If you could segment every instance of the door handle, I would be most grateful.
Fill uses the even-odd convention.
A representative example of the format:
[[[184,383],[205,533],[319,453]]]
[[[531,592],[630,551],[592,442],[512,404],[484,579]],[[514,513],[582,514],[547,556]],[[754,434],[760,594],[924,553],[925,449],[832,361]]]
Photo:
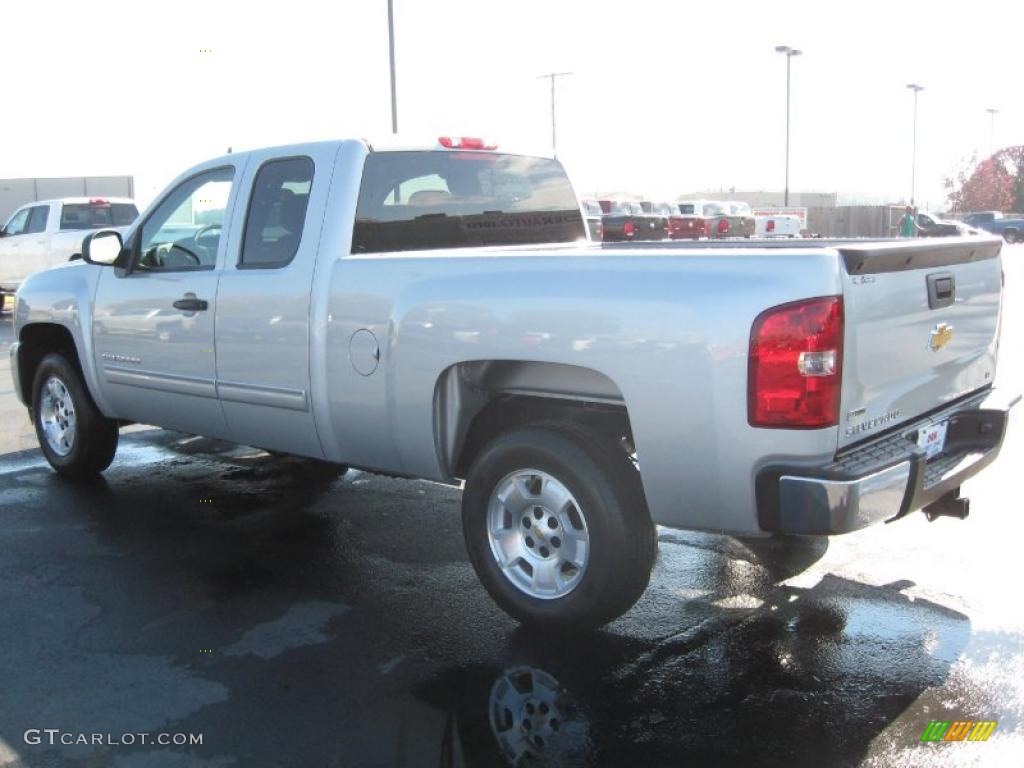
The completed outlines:
[[[204,311],[208,309],[208,301],[196,298],[192,295],[178,300],[173,303],[173,307],[180,310],[189,312]]]

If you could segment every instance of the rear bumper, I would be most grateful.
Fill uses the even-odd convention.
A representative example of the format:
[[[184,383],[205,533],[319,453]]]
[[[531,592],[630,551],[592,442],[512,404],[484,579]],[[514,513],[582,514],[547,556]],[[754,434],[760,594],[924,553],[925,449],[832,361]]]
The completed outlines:
[[[878,522],[891,521],[933,503],[982,470],[996,458],[1003,442],[1010,410],[1020,398],[1006,398],[1001,392],[991,391],[945,409],[840,455],[828,466],[817,468],[774,466],[765,468],[758,475],[756,483],[759,525],[763,530],[782,533],[828,535],[850,532]],[[929,461],[916,443],[916,435],[919,428],[945,420],[949,421],[944,452]]]

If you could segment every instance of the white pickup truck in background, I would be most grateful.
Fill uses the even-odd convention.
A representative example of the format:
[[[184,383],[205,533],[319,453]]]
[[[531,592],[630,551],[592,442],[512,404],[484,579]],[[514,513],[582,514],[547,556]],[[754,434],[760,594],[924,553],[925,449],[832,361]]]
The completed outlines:
[[[139,212],[133,200],[122,198],[77,197],[29,203],[16,210],[0,231],[0,310],[7,294],[13,294],[28,275],[67,261],[74,255],[80,253],[83,238],[91,232],[101,229],[123,229],[133,222]]]
[[[789,214],[772,214],[768,215],[755,213],[755,237],[800,237],[802,224],[800,217]]]

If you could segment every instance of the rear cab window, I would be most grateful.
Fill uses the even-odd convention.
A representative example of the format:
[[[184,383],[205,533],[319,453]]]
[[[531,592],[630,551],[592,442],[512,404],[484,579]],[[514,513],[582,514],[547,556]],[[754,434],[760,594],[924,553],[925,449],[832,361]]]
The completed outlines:
[[[587,236],[580,207],[565,171],[556,160],[487,152],[429,151],[377,151],[366,158],[357,206],[352,246],[352,254],[451,248],[583,241]]]
[[[100,199],[84,203],[66,203],[62,206],[60,226],[60,230],[77,230],[98,229],[106,227],[121,227],[130,225],[138,215],[138,210],[134,204],[126,203],[111,203]]]

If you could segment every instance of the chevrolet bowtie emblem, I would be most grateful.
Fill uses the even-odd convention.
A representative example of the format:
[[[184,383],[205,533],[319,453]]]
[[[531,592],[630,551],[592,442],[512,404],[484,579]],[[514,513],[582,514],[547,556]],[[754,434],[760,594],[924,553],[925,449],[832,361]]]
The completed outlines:
[[[946,323],[939,323],[931,332],[929,347],[934,351],[938,351],[947,345],[953,337],[953,326]]]

